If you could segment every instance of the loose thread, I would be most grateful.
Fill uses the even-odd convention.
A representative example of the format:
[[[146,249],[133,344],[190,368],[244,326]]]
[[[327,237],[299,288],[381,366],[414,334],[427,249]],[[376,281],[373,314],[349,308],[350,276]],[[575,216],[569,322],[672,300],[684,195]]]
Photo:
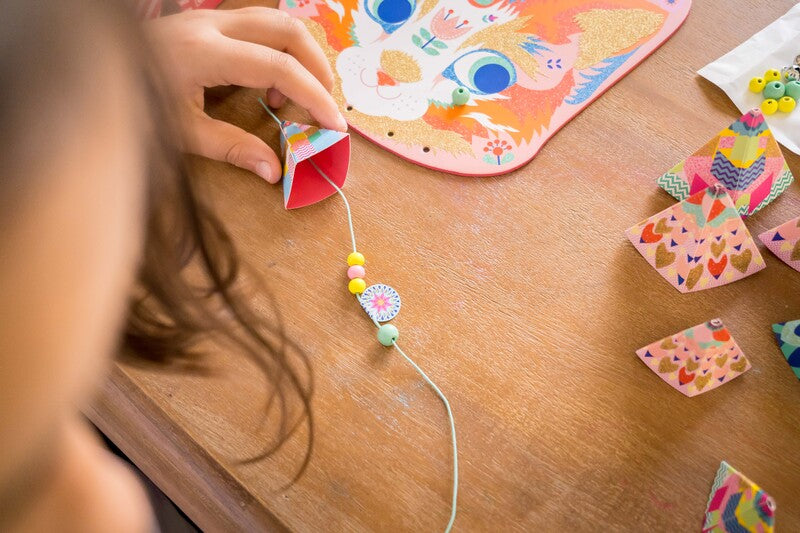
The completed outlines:
[[[453,477],[451,511],[448,523],[445,529],[445,533],[450,533],[456,517],[457,509],[458,483],[458,456],[455,423],[450,404],[446,396],[426,373],[401,349],[397,343],[393,341],[392,345],[400,354],[418,373],[423,379],[434,391],[443,403],[445,407],[450,425],[453,457]],[[333,187],[343,200],[345,205],[353,249],[356,253],[356,241],[352,217],[352,212],[348,200],[341,188],[332,181],[326,174],[311,158],[307,160],[328,183]],[[260,97],[260,103],[281,128],[281,134],[285,136],[281,122],[264,103]],[[370,318],[377,328],[381,327],[380,323],[370,315]],[[358,294],[354,295],[361,306],[361,296]]]

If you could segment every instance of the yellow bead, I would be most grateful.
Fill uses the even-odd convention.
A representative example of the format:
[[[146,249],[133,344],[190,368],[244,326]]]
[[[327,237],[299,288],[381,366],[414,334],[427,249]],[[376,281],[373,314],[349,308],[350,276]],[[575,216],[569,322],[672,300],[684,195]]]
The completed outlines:
[[[789,113],[795,109],[796,105],[796,101],[792,98],[788,96],[783,96],[778,102],[778,107],[779,111],[785,113]]]
[[[775,113],[778,109],[778,104],[777,100],[771,99],[767,99],[762,102],[761,107],[762,112],[767,115],[771,115]]]
[[[357,252],[352,252],[354,253],[349,254],[347,258],[347,262],[348,266],[360,265],[364,265],[365,261],[364,257],[361,253]]]
[[[749,90],[755,93],[758,93],[762,92],[766,84],[765,79],[760,77],[755,77],[750,80],[749,85]]]
[[[355,278],[349,281],[348,288],[351,294],[359,294],[363,293],[366,288],[366,282],[361,278]]]
[[[772,81],[778,81],[782,80],[782,77],[780,71],[776,69],[770,69],[765,72],[764,77],[765,82],[768,83]]]

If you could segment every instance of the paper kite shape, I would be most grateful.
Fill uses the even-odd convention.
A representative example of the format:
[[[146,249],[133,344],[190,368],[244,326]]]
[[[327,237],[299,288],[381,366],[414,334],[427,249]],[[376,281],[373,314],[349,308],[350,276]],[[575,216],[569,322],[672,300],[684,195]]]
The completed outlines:
[[[301,18],[325,53],[336,77],[332,93],[352,129],[389,151],[422,166],[468,176],[489,176],[507,173],[527,163],[558,130],[669,39],[689,14],[691,0],[315,0],[280,0],[280,9]]]
[[[350,139],[347,133],[324,129],[318,127],[283,121],[281,125],[281,148],[285,155],[283,177],[284,204],[287,209],[304,207],[320,201],[334,194],[337,190],[323,178],[311,162],[315,163],[338,187],[342,187],[346,179],[350,157]]]
[[[641,348],[636,352],[640,359],[667,383],[685,395],[691,397],[710,391],[737,377],[751,368],[750,363],[720,319],[714,319]]]
[[[782,154],[780,147],[770,131],[760,110],[754,109],[744,115],[692,155],[671,169],[657,180],[657,184],[678,200],[683,200],[703,189],[718,183],[724,187],[733,199],[737,210],[743,216],[751,215],[770,203],[785,190],[794,179]]]
[[[782,352],[797,378],[800,379],[800,319],[788,322],[773,324],[772,329]]]
[[[773,499],[757,485],[724,461],[720,465],[715,477],[708,503],[702,533],[721,533],[725,532],[736,533],[772,533],[774,528],[776,505]]]
[[[724,285],[746,277],[764,268],[765,264],[756,245],[735,208],[730,197],[724,190],[708,188],[699,192],[627,230],[627,236],[644,258],[668,281],[681,292],[685,293]]]
[[[759,235],[759,239],[767,246],[767,248],[795,270],[800,271],[800,217],[798,217]]]

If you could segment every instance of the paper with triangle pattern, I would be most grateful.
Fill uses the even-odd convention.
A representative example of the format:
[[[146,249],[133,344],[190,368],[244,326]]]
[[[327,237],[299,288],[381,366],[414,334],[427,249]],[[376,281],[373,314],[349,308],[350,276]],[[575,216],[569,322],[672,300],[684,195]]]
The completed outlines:
[[[794,269],[800,272],[800,217],[797,217],[759,235],[759,238],[769,250]]]
[[[749,362],[721,320],[717,318],[662,339],[636,351],[637,355],[648,367],[672,387],[687,396],[692,397],[710,391],[732,380],[751,368]]]
[[[283,179],[284,203],[287,209],[300,208],[320,201],[334,194],[337,190],[321,176],[319,172],[311,163],[312,160],[339,188],[343,186],[347,176],[350,157],[350,136],[345,133],[287,121],[281,121],[281,147],[284,154]]]
[[[691,292],[723,285],[739,280],[764,268],[765,264],[754,241],[736,210],[730,197],[723,189],[715,190],[708,188],[699,192],[628,229],[626,233],[629,239],[646,260],[668,281],[681,292]]]
[[[793,180],[793,176],[776,141],[768,127],[763,115],[759,109],[754,109],[723,130],[696,152],[657,179],[657,184],[678,200],[683,200],[703,189],[718,183],[724,187],[732,198],[738,212],[743,216],[751,215],[766,206],[784,191]]]
[[[800,379],[800,319],[781,323],[773,324],[772,329],[781,350],[783,354],[795,375]]]
[[[716,475],[708,501],[702,533],[772,533],[774,529],[776,505],[773,499],[761,488],[745,476],[722,460]]]

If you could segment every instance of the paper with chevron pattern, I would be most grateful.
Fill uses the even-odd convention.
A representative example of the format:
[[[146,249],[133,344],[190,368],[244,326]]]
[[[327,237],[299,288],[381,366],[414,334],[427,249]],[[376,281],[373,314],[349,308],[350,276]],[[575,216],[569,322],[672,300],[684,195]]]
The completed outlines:
[[[681,292],[691,292],[723,285],[739,280],[764,268],[764,261],[728,194],[721,188],[713,190],[709,188],[701,191],[628,229],[627,236],[644,258],[668,281]]]
[[[780,348],[796,377],[800,380],[800,319],[782,323],[773,324],[772,329]]]
[[[788,221],[781,225],[759,235],[759,239],[766,245],[768,249],[790,266],[800,272],[800,216]]]
[[[680,201],[703,189],[716,184],[722,185],[732,198],[739,214],[743,216],[751,215],[766,206],[785,190],[794,179],[777,142],[768,127],[760,110],[754,109],[722,131],[699,150],[658,178],[657,184]]]
[[[637,350],[637,355],[647,366],[667,383],[686,396],[692,397],[710,391],[739,376],[751,368],[750,363],[720,319],[716,318],[707,322],[677,333]]]
[[[761,488],[728,464],[723,460],[716,474],[707,506],[702,533],[722,533],[726,532],[735,533],[772,533],[774,528],[776,504],[772,498]]]

